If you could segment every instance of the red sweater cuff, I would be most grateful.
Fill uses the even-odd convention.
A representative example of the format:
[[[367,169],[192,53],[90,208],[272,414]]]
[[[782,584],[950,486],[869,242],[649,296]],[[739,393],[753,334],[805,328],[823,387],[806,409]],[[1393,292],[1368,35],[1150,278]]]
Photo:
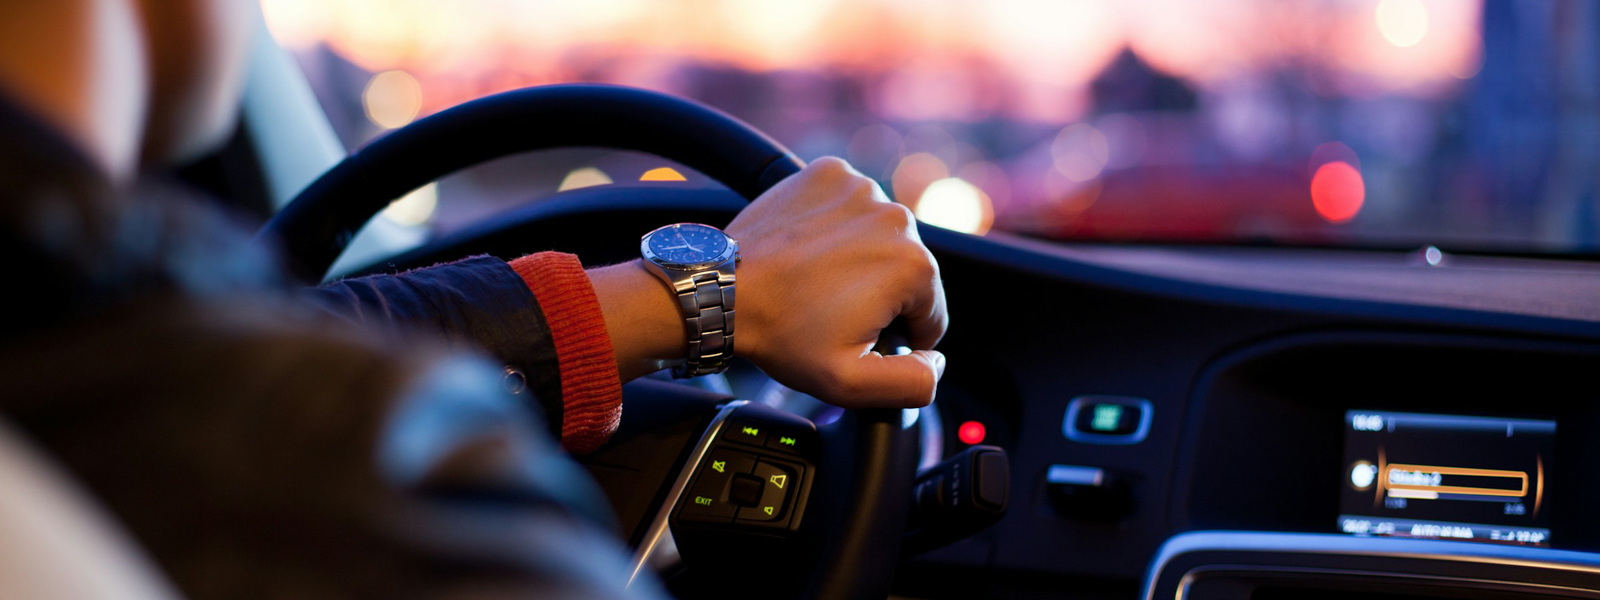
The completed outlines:
[[[557,356],[563,405],[560,443],[570,452],[584,454],[597,449],[617,430],[621,414],[621,383],[613,351],[598,300],[587,274],[576,256],[557,252],[541,252],[516,259],[508,263],[526,283],[538,302],[550,329]]]

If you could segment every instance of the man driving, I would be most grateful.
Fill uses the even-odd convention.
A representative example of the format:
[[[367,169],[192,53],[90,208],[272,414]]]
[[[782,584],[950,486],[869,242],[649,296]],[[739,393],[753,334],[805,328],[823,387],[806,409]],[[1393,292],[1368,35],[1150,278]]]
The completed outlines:
[[[697,223],[665,228],[648,241],[654,257],[586,271],[571,254],[541,253],[506,262],[484,256],[406,273],[342,281],[306,291],[286,287],[277,258],[221,207],[170,177],[172,168],[213,150],[235,127],[255,5],[243,0],[54,0],[9,3],[0,24],[0,194],[0,237],[11,262],[12,306],[0,331],[0,414],[69,468],[128,529],[185,597],[617,597],[659,593],[648,586],[623,590],[622,549],[604,528],[610,518],[584,473],[555,447],[582,454],[602,445],[621,417],[621,383],[672,366],[683,376],[717,372],[731,356],[742,356],[785,385],[848,407],[915,407],[930,403],[945,360],[934,348],[948,323],[938,271],[908,211],[839,159],[821,158],[754,201],[723,231]],[[738,314],[736,334],[711,340],[685,330],[683,309],[669,284],[674,269],[731,246],[738,252],[721,264],[739,300],[702,308]],[[896,356],[873,352],[881,331],[897,318],[906,324],[913,353]],[[509,396],[502,386],[507,373],[526,380],[531,393]]]

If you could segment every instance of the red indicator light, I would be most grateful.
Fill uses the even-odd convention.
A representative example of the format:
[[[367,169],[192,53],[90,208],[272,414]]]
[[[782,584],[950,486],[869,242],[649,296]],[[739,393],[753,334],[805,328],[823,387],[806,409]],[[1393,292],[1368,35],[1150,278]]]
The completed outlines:
[[[971,445],[976,445],[982,443],[986,435],[986,428],[982,423],[975,421],[968,421],[961,424],[958,430],[958,438],[964,443]]]

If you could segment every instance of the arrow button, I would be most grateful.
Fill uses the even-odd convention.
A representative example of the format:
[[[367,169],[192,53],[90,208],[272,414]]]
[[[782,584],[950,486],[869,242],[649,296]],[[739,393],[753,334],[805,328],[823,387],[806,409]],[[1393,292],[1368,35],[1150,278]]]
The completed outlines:
[[[785,463],[777,463],[762,459],[756,465],[752,473],[761,484],[761,493],[759,501],[737,511],[736,520],[754,525],[758,523],[779,527],[786,527],[789,520],[789,508],[793,501],[793,486],[802,471],[798,466]]]

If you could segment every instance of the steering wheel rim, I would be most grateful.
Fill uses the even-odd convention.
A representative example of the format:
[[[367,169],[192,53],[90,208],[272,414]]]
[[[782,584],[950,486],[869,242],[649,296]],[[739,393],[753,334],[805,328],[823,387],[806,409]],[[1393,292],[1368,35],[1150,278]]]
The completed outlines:
[[[282,247],[290,273],[307,283],[319,282],[359,229],[389,203],[413,189],[461,169],[511,154],[563,147],[597,147],[646,152],[692,167],[750,201],[805,165],[778,142],[732,116],[688,100],[644,90],[610,85],[554,85],[511,91],[464,103],[398,129],[357,151],[312,183],[264,227],[259,236]],[[903,531],[916,459],[915,436],[907,433],[897,410],[850,411],[838,430],[840,451],[824,457],[838,479],[835,489],[818,497],[839,526],[814,534],[818,560],[805,569],[803,598],[871,598],[886,595]]]
[[[750,200],[803,167],[803,163],[783,145],[734,117],[693,101],[642,89],[600,84],[564,84],[526,88],[492,95],[449,108],[400,128],[355,151],[303,190],[260,231],[260,237],[281,247],[289,273],[305,283],[319,283],[361,227],[391,202],[418,187],[466,167],[513,154],[564,147],[599,147],[650,153],[695,169]]]

